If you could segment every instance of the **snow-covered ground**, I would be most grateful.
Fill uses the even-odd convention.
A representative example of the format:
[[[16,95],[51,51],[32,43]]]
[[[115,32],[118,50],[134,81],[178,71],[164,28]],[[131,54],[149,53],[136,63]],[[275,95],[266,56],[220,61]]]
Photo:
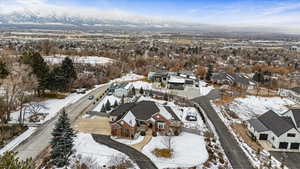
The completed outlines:
[[[90,134],[78,133],[76,138],[75,141],[74,145],[76,152],[75,152],[77,157],[80,157],[82,161],[80,162],[86,162],[95,167],[93,168],[101,168],[104,166],[108,167],[115,164],[116,162],[116,157],[121,157],[121,156],[131,161],[134,165],[135,166],[131,169],[137,169],[139,168],[135,163],[130,160],[128,156],[116,150],[103,145],[96,142],[94,140]]]
[[[113,59],[108,58],[104,57],[92,56],[70,56],[62,55],[58,55],[56,56],[44,56],[45,61],[49,63],[56,64],[63,63],[61,62],[65,59],[64,58],[68,57],[73,60],[74,63],[93,64],[91,65],[103,64],[112,63],[113,61]]]
[[[140,75],[133,73],[129,73],[119,78],[114,79],[109,82],[117,82],[126,81],[130,81],[137,80],[145,78],[145,76]]]
[[[17,137],[15,138],[9,143],[1,149],[0,150],[0,156],[5,153],[5,152],[10,151],[14,149],[16,147],[22,142],[25,140],[35,132],[37,128],[35,127],[29,127],[26,131]]]
[[[69,94],[66,98],[62,99],[51,99],[39,102],[38,104],[42,105],[41,106],[39,113],[43,113],[48,115],[44,119],[39,122],[37,122],[41,124],[49,120],[57,115],[57,114],[62,108],[74,103],[86,95],[87,95],[93,90],[90,90],[85,93],[86,94],[81,94],[73,93]],[[11,114],[11,122],[9,123],[14,123],[18,122],[19,115],[19,111],[17,111]],[[25,114],[25,119],[29,120],[28,119],[28,117],[32,115],[28,113]]]
[[[274,112],[281,113],[288,110],[289,109],[285,106],[291,106],[295,104],[293,101],[284,98],[276,97],[266,97],[248,96],[244,98],[239,98],[235,99],[232,103],[229,104],[229,109],[234,112],[243,120],[247,120],[255,116],[260,115],[264,113],[269,110],[273,110]]]
[[[119,102],[117,103],[120,104],[120,98],[118,98],[112,95],[109,96],[105,96],[93,110],[93,111],[97,111],[100,112],[103,105],[105,105],[108,100],[109,100],[109,101],[112,107],[114,105],[115,101]]]
[[[213,88],[214,90],[214,87],[209,85],[205,82],[200,80],[199,83],[200,94],[203,95],[207,95]]]
[[[155,164],[159,169],[166,168],[192,167],[200,165],[205,162],[208,158],[208,154],[205,146],[205,142],[203,137],[198,135],[183,132],[178,136],[173,136],[171,140],[172,140],[171,147],[173,150],[173,154],[172,158],[159,158],[155,156],[152,152],[155,148],[166,148],[164,144],[163,144],[165,136],[161,136],[153,137],[149,143],[143,148],[142,152],[150,158]]]
[[[111,137],[112,139],[121,143],[128,145],[132,145],[137,144],[143,141],[144,137],[145,136],[139,136],[136,138],[131,140],[129,139],[124,139],[115,137]]]

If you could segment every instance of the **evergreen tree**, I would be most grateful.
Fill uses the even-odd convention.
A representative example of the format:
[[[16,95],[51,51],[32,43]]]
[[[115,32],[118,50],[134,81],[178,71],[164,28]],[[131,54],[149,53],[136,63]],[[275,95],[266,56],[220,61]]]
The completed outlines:
[[[38,90],[39,93],[41,89],[42,90],[45,90],[49,84],[49,68],[47,64],[44,60],[40,53],[36,52],[28,51],[30,52],[25,52],[20,58],[22,63],[29,65],[32,69],[32,74],[33,72],[36,76],[38,80],[39,85]]]
[[[213,66],[211,65],[208,66],[208,71],[205,78],[208,82],[209,80],[210,82],[211,78],[213,71]]]
[[[144,94],[144,91],[142,87],[141,87],[139,92],[141,95]]]
[[[9,73],[9,72],[6,65],[3,61],[0,61],[0,79],[3,79],[7,77]]]
[[[106,109],[104,105],[102,105],[101,111],[102,113],[106,113]]]
[[[67,165],[68,165],[68,159],[72,154],[73,153],[74,139],[76,136],[72,128],[71,127],[70,121],[66,112],[63,110],[60,115],[58,120],[52,133],[52,139],[50,143],[52,149],[51,154],[51,161],[55,166],[59,167],[63,167]]]
[[[111,105],[109,101],[108,99],[105,105],[106,110],[109,111],[111,110]]]
[[[73,62],[70,58],[66,57],[63,61],[61,67],[61,71],[63,72],[64,78],[66,82],[66,87],[69,88],[70,88],[73,82],[73,81],[77,79],[77,75],[74,67]]]
[[[60,66],[54,68],[53,69],[50,73],[48,79],[48,81],[47,79],[49,85],[46,87],[50,90],[57,91],[65,91],[67,87],[66,88],[67,81],[64,76],[63,71],[62,71]]]
[[[33,169],[35,168],[35,165],[31,158],[24,160],[22,160],[17,157],[17,153],[15,152],[7,152],[3,154],[5,155],[0,156],[0,169]]]
[[[152,97],[153,97],[153,93],[151,89],[149,92],[149,96]]]
[[[116,107],[114,108],[118,107],[118,103],[116,99],[113,106],[114,107]]]
[[[132,95],[135,96],[136,94],[136,90],[134,86],[132,89]]]
[[[125,103],[125,99],[123,94],[121,100],[121,104],[124,104]]]

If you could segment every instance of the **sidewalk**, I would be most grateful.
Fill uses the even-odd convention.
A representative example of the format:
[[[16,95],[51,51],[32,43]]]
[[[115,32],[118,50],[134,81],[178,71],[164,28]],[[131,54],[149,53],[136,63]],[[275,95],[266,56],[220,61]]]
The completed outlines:
[[[139,143],[132,145],[130,146],[133,148],[139,151],[143,151],[142,150],[146,144],[147,145],[151,140],[152,138],[152,131],[148,130],[146,133],[146,135],[143,140]]]

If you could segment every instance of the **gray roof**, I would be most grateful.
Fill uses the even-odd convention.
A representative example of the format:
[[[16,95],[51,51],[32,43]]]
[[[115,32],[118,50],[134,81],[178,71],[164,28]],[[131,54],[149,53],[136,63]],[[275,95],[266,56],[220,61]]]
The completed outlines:
[[[227,81],[231,83],[243,84],[247,85],[251,83],[249,82],[253,82],[250,79],[242,75],[235,73],[225,73],[222,72],[218,73],[214,73],[212,77],[212,79],[216,80]]]
[[[300,109],[291,109],[292,112],[297,126],[297,128],[300,128]]]
[[[172,116],[176,121],[180,121],[180,120],[171,107],[167,106],[164,106],[164,107]]]
[[[261,121],[256,118],[254,118],[247,121],[249,122],[251,126],[254,126],[252,127],[256,130],[254,131],[260,132],[269,131],[269,130]]]
[[[137,120],[149,120],[152,116],[160,111],[155,102],[151,101],[140,101],[142,102],[134,103],[128,103],[121,105],[116,109],[111,112],[110,115],[114,116],[118,116],[115,121],[117,121],[123,118],[126,113],[130,111],[133,113]],[[167,106],[165,106],[166,110],[171,114],[176,121],[180,121],[180,119],[179,119],[171,108]]]
[[[143,101],[139,102],[130,110],[135,116],[138,120],[147,120],[151,118],[154,114],[159,112],[160,111],[158,107],[156,106],[155,102],[149,101]]]
[[[290,90],[294,91],[296,93],[300,94],[300,87],[295,87],[290,89]]]
[[[270,130],[276,135],[279,137],[280,136],[292,128],[294,128],[293,122],[292,122],[290,117],[282,117],[275,113],[274,111],[270,110],[257,118],[262,123]]]
[[[131,109],[135,104],[133,103],[124,103],[126,104],[122,104],[117,107],[117,108],[110,112],[110,115],[113,116],[118,116],[122,115]]]

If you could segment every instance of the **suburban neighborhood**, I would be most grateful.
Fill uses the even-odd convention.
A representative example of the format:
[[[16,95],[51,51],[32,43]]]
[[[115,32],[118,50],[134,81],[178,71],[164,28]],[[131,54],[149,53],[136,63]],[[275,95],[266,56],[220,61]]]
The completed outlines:
[[[300,169],[300,66],[299,3],[289,0],[283,2],[274,0],[266,1],[201,1],[193,0],[135,1],[103,0],[99,1],[35,0],[0,0],[0,169]]]

